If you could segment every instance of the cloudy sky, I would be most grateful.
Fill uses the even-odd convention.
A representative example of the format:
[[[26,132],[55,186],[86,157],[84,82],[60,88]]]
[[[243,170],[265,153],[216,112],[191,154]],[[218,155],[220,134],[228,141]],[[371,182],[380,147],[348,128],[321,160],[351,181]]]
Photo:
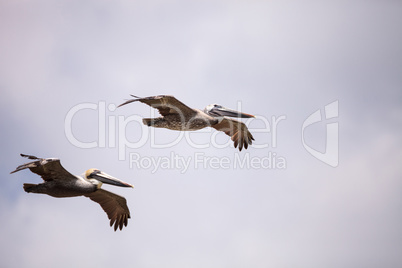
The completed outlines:
[[[402,3],[395,1],[256,1],[2,1],[0,5],[0,90],[1,133],[0,236],[1,267],[109,267],[113,266],[134,267],[400,267],[402,244]],[[10,171],[26,161],[18,153],[60,158],[64,167],[74,174],[81,174],[87,169],[95,167],[135,185],[134,189],[104,186],[109,190],[126,197],[132,216],[127,227],[117,233],[110,228],[105,214],[97,204],[83,197],[59,199],[44,195],[24,193],[22,183],[39,183],[41,179],[27,170],[11,175]],[[151,130],[140,124],[140,118],[156,115],[145,104],[137,103],[114,109],[130,95],[146,96],[170,94],[192,107],[202,109],[213,102],[257,115],[255,119],[245,121],[255,137],[255,145],[239,153],[224,135],[208,130],[180,136],[179,132],[162,129]],[[334,167],[314,157],[306,148],[340,161]],[[302,124],[317,110],[323,120],[305,127],[302,139]],[[338,104],[338,112],[334,118],[326,118],[325,105]]]

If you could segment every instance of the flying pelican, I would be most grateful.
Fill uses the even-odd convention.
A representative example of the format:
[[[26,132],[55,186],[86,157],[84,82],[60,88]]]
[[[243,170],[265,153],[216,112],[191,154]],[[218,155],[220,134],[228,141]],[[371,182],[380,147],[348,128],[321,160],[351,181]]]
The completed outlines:
[[[36,184],[24,183],[23,187],[26,192],[33,193],[47,194],[54,197],[67,197],[84,196],[89,198],[93,201],[98,203],[107,214],[110,221],[110,226],[114,225],[114,230],[122,229],[123,225],[127,227],[128,218],[130,218],[130,213],[125,198],[105,190],[101,189],[102,183],[105,183],[117,186],[126,187],[135,187],[127,183],[119,180],[97,169],[90,169],[86,171],[83,177],[73,175],[66,170],[61,164],[59,159],[53,158],[39,158],[34,156],[21,154],[21,156],[29,159],[36,160],[19,166],[13,171],[10,174],[29,168],[32,172],[41,176],[45,183]]]
[[[229,109],[217,104],[212,104],[205,107],[204,111],[193,109],[182,103],[173,96],[165,95],[154,96],[142,98],[132,95],[131,96],[135,99],[131,99],[119,105],[118,107],[137,101],[144,103],[158,110],[162,116],[157,118],[144,118],[143,123],[148,126],[171,129],[172,130],[185,131],[198,130],[207,127],[212,127],[219,131],[223,131],[227,135],[231,137],[235,148],[239,145],[239,149],[241,152],[243,145],[246,150],[249,144],[251,145],[254,139],[245,124],[239,121],[228,118],[225,116],[244,118],[251,118],[255,116]]]

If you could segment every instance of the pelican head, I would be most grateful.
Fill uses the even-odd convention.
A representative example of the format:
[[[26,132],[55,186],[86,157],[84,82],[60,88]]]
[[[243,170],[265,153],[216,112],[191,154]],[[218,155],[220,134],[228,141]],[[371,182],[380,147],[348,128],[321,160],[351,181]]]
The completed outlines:
[[[122,187],[130,187],[134,188],[134,186],[128,183],[124,182],[105,173],[97,169],[93,168],[88,170],[85,173],[85,178],[97,185],[98,188],[100,188],[103,182],[104,183]]]
[[[209,104],[211,105],[206,106],[204,110],[204,112],[211,116],[216,117],[221,117],[226,116],[230,117],[247,118],[252,118],[256,116],[250,114],[244,113],[227,108],[217,104]]]

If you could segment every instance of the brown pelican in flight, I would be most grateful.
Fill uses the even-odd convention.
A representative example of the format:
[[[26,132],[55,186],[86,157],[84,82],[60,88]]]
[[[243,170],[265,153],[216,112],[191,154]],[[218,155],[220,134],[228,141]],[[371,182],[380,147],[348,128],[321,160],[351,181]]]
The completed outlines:
[[[117,186],[126,187],[134,187],[125,182],[119,180],[97,169],[90,169],[86,171],[84,177],[77,176],[73,175],[63,168],[59,159],[53,158],[39,158],[34,156],[21,154],[22,157],[26,157],[35,161],[24,164],[19,166],[13,171],[10,174],[29,168],[32,172],[41,176],[45,183],[35,184],[26,183],[22,186],[27,193],[36,193],[47,194],[54,197],[66,197],[85,196],[98,203],[107,214],[110,221],[110,226],[114,225],[114,230],[122,229],[123,225],[127,226],[128,219],[130,218],[130,213],[125,198],[105,190],[101,189],[102,183],[105,183]]]
[[[229,109],[217,104],[208,105],[203,111],[191,108],[179,101],[174,96],[166,95],[153,96],[142,98],[132,95],[131,96],[135,99],[128,100],[117,107],[119,107],[137,101],[144,103],[158,110],[162,116],[157,118],[144,118],[143,123],[149,126],[181,131],[198,130],[207,127],[212,127],[219,131],[222,131],[229,136],[234,142],[235,149],[238,145],[241,152],[243,145],[246,150],[249,144],[251,145],[254,139],[245,124],[239,121],[227,117],[251,118],[255,116]]]

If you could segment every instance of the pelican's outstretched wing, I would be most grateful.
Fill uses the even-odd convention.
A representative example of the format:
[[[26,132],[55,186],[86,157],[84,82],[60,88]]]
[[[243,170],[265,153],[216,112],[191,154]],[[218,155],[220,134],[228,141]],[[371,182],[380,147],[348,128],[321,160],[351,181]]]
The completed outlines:
[[[61,164],[59,159],[55,158],[47,158],[47,159],[35,157],[30,155],[20,154],[21,156],[30,159],[37,161],[30,162],[19,166],[13,171],[10,174],[17,172],[21,170],[29,168],[32,172],[37,174],[41,176],[44,181],[48,181],[60,179],[77,179],[77,177],[68,172]]]
[[[174,96],[168,95],[161,95],[142,98],[132,95],[130,95],[136,99],[129,100],[119,105],[118,107],[137,101],[144,103],[158,110],[161,115],[164,116],[171,114],[184,114],[191,115],[192,113],[196,114],[196,111],[178,100]]]
[[[128,220],[130,218],[130,214],[129,210],[127,206],[126,199],[123,197],[108,191],[102,189],[98,189],[98,190],[94,192],[89,194],[84,195],[89,198],[93,201],[98,203],[107,214],[110,221],[110,226],[114,225],[114,230],[116,231],[118,227],[121,230],[123,226],[127,226]]]
[[[234,145],[235,149],[239,144],[239,151],[241,151],[244,145],[245,150],[246,148],[247,150],[249,144],[251,145],[254,139],[252,135],[248,130],[247,126],[242,122],[225,117],[224,117],[222,121],[219,123],[211,126],[217,130],[222,131],[227,135],[231,137],[232,141],[234,141]]]

